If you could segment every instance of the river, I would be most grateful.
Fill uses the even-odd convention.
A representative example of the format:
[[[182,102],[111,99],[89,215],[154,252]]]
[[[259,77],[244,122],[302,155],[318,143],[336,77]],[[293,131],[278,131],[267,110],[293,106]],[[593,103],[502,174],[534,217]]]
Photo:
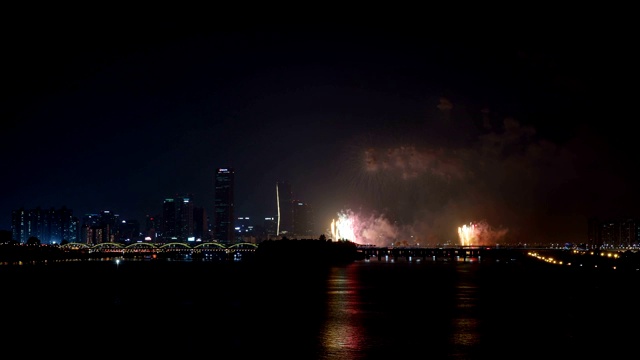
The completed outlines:
[[[635,347],[636,335],[639,273],[570,268],[534,261],[492,262],[395,261],[370,259],[339,266],[306,266],[302,263],[260,264],[237,262],[128,261],[70,261],[41,264],[1,266],[4,351],[16,351],[29,355],[57,355],[70,357],[107,356],[179,356],[183,358],[207,357],[217,359],[230,359],[254,357],[309,359],[460,359],[566,357],[605,355],[610,359]]]

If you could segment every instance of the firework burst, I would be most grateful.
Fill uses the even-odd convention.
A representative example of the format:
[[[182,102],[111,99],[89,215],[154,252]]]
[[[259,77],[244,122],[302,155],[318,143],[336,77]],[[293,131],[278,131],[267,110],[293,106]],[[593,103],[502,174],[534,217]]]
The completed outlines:
[[[338,240],[348,240],[363,245],[367,245],[386,246],[394,241],[398,235],[398,230],[383,216],[378,216],[372,215],[368,217],[360,215],[350,210],[344,210],[337,213],[338,218],[333,220],[331,224],[331,231],[333,239]]]
[[[458,228],[458,233],[461,246],[490,245],[496,245],[500,239],[501,239],[506,235],[507,231],[506,229],[498,230],[493,230],[485,221],[474,223],[472,222],[467,225],[466,224]]]

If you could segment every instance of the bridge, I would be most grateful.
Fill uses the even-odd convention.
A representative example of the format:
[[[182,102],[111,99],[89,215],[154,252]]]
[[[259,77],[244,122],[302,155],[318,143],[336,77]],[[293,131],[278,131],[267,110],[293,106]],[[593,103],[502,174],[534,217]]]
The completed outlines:
[[[126,244],[111,242],[92,245],[80,243],[68,243],[60,246],[61,249],[74,254],[87,254],[93,256],[105,256],[142,257],[157,258],[182,256],[198,259],[231,259],[238,260],[254,253],[258,247],[258,244],[244,242],[226,245],[218,242],[209,242],[193,244],[178,242],[156,244],[152,243],[140,243]],[[498,256],[512,258],[521,256],[523,253],[521,249],[515,250],[507,248],[480,246],[440,247],[383,247],[359,246],[358,250],[365,259],[376,258],[380,260],[384,258],[396,260],[402,259],[413,260],[460,261],[479,261],[483,259],[493,259]]]
[[[209,259],[213,260],[218,259],[223,260],[228,259],[239,260],[255,252],[258,246],[257,244],[244,242],[226,245],[218,242],[208,242],[193,244],[177,242],[157,244],[153,243],[141,243],[125,244],[113,242],[108,242],[91,245],[82,243],[67,243],[59,246],[67,253],[92,257],[101,256],[143,257],[152,259],[161,258],[180,258]]]
[[[526,252],[519,248],[503,248],[484,246],[435,247],[437,248],[425,247],[378,247],[362,246],[357,250],[364,254],[365,259],[369,259],[374,258],[378,260],[386,259],[399,260],[403,259],[411,261],[416,260],[449,261],[464,261],[468,262],[494,259],[499,258],[512,259],[522,257]]]
[[[442,261],[465,262],[521,262],[525,260],[531,262],[544,262],[559,266],[589,269],[631,270],[640,272],[640,248],[581,249],[551,248],[544,247],[540,248],[510,247],[473,246],[434,248],[407,247],[391,248],[369,247],[363,246],[358,250],[363,253],[365,259],[373,259],[391,261]]]
[[[369,260],[373,259],[391,261],[412,261],[492,262],[499,261],[508,262],[521,261],[526,259],[539,260],[558,265],[590,268],[631,269],[640,269],[640,248],[574,249],[547,247],[534,248],[530,247],[478,246],[424,247],[380,247],[360,245],[356,247],[361,259]],[[236,261],[252,258],[259,246],[258,244],[245,242],[225,245],[217,242],[207,242],[194,244],[178,242],[166,243],[140,243],[126,244],[109,242],[92,245],[80,243],[67,243],[59,246],[66,258],[133,258],[156,259],[213,260],[232,260]],[[303,259],[306,254],[299,254]]]

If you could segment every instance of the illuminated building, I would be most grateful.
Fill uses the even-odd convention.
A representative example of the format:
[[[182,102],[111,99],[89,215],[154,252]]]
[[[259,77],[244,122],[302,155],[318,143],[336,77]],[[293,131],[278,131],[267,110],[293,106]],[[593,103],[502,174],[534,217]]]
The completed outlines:
[[[270,239],[274,238],[277,234],[277,219],[274,217],[265,217],[263,224],[263,235],[264,233],[266,239]]]
[[[309,239],[314,236],[313,223],[313,217],[312,210],[310,205],[304,202],[300,201],[293,201],[293,231],[296,237],[300,239]]]
[[[253,223],[249,217],[245,217],[241,216],[236,219],[235,227],[236,239],[237,242],[243,242],[256,243],[257,241],[255,230],[256,230]]]
[[[134,242],[141,238],[140,229],[140,224],[138,220],[131,219],[127,220],[122,220],[119,225],[119,241],[127,243]]]
[[[194,236],[196,241],[200,240],[203,241],[208,241],[210,238],[208,219],[207,212],[203,207],[195,207],[193,212],[194,232]]]
[[[157,238],[162,236],[162,225],[161,217],[158,215],[154,216],[146,215],[145,222],[145,232],[144,237],[145,241],[149,241],[156,242]]]
[[[38,208],[28,210],[23,208],[12,211],[12,233],[13,239],[21,243],[26,243],[30,237],[35,237],[39,239],[41,244],[59,244],[63,241],[72,242],[77,242],[79,238],[79,220],[73,216],[72,210],[65,207],[58,209],[53,208],[46,210]]]
[[[621,248],[633,246],[638,246],[640,243],[640,219],[632,218],[614,218],[604,219],[590,218],[588,221],[588,234],[587,245],[590,247],[600,247]]]
[[[285,235],[293,231],[293,206],[292,208],[293,200],[292,189],[290,184],[286,182],[276,182],[276,199],[278,216],[277,217],[277,235]]]
[[[235,238],[234,229],[234,170],[231,168],[218,168],[215,176],[214,213],[214,240],[223,243],[233,243]]]
[[[88,213],[83,216],[82,225],[82,242],[83,242],[89,245],[93,245],[108,242],[113,242],[116,237],[119,217],[119,215],[114,214],[107,210],[105,210],[99,213]]]
[[[163,242],[170,242],[174,241],[185,242],[194,236],[194,208],[192,198],[190,195],[177,195],[176,197],[165,199],[163,205]]]

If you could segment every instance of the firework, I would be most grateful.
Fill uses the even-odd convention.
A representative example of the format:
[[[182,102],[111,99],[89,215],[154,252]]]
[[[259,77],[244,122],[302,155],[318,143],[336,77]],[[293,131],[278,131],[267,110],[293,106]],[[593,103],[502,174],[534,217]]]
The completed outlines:
[[[397,236],[398,230],[383,216],[372,215],[368,217],[357,214],[350,210],[343,210],[338,213],[338,218],[333,220],[331,224],[331,233],[334,240],[347,240],[364,245],[372,245],[385,246],[390,243],[392,243]]]
[[[342,212],[338,213],[338,220],[334,219],[331,224],[331,230],[333,238],[337,240],[347,240],[351,241],[356,242],[356,239],[354,231],[354,226],[355,216],[350,216],[353,214]]]
[[[485,222],[481,222],[473,223],[473,222],[468,225],[463,225],[462,227],[458,227],[458,233],[461,246],[484,245],[494,245],[507,234],[507,229],[494,230]]]
[[[476,244],[478,236],[475,224],[471,223],[467,226],[466,224],[461,227],[458,227],[458,233],[460,241],[460,246],[469,246],[473,244]]]

